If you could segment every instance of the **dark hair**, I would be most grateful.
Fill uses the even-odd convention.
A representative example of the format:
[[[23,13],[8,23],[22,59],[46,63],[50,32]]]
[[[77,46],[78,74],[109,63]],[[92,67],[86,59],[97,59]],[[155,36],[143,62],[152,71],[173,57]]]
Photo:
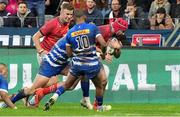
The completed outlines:
[[[121,6],[121,0],[117,0],[119,3]],[[111,5],[112,3],[112,1],[114,0],[111,0]]]
[[[68,3],[64,3],[64,5],[63,3],[61,9],[74,10],[73,6],[72,5]]]
[[[0,3],[4,3],[6,5],[9,3],[8,0],[0,0]]]
[[[161,7],[159,8],[158,8],[156,13],[161,13],[166,14],[166,12],[165,8]]]
[[[18,6],[21,4],[25,4],[27,7],[27,3],[23,1],[19,2],[18,1]]]
[[[96,7],[100,9],[104,8],[105,6],[105,8],[108,7],[108,2],[109,1],[105,0],[104,1],[103,3],[102,0],[98,0],[96,3]]]
[[[74,16],[79,18],[85,15],[83,10],[77,9],[75,9],[74,12]]]
[[[96,3],[98,1],[94,0],[92,0]]]
[[[127,6],[136,6],[136,4],[134,0],[129,0],[126,5]]]

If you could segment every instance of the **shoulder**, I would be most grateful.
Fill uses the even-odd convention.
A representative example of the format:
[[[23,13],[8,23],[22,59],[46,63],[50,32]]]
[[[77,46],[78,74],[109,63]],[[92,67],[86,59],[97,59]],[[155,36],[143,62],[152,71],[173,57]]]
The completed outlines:
[[[94,14],[98,15],[102,15],[102,13],[99,9],[95,8],[94,10]]]
[[[28,16],[30,16],[34,17],[35,15],[31,12],[29,12]]]
[[[57,22],[59,22],[58,19],[58,17],[56,17],[46,22],[46,24],[56,25]]]
[[[46,22],[41,28],[41,29],[44,28],[53,28],[54,29],[57,25],[58,19],[56,18],[58,17],[54,18]]]
[[[96,29],[97,27],[95,24],[91,23],[86,23],[87,27],[95,29],[94,28]]]
[[[157,5],[156,0],[154,0],[151,4],[151,6],[156,6]]]

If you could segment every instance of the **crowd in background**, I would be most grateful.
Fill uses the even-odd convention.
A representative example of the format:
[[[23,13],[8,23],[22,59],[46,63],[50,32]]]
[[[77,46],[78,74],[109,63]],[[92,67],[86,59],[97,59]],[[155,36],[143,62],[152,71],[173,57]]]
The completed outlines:
[[[83,9],[87,17],[86,21],[94,23],[98,26],[101,25],[108,24],[111,20],[113,18],[121,17],[127,20],[129,25],[128,29],[150,29],[154,30],[159,29],[174,29],[180,18],[180,0],[0,0],[0,27],[4,26],[5,27],[40,27],[48,20],[58,15],[60,9],[60,5],[64,2],[70,2],[74,7],[79,9]]]

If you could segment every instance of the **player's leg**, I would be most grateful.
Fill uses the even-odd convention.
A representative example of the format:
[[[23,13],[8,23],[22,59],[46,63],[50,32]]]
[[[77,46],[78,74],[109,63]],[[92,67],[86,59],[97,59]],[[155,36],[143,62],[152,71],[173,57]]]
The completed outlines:
[[[26,88],[20,91],[16,96],[12,98],[12,100],[14,103],[19,100],[27,96],[34,94],[35,90],[39,88],[43,87],[47,84],[49,80],[52,76],[56,76],[59,72],[60,74],[61,68],[62,67],[54,67],[50,65],[47,61],[43,61],[40,66],[39,73],[37,74],[32,86],[30,88]]]
[[[92,108],[93,110],[93,107],[90,100],[89,95],[89,79],[85,78],[82,78],[81,81],[81,87],[83,95],[83,97],[80,101],[81,106],[85,107],[86,108],[91,110]]]
[[[34,83],[33,81],[33,85],[29,88],[27,88],[27,87],[23,89],[15,96],[11,98],[11,101],[14,103],[19,100],[30,95],[34,94],[35,90],[38,88],[42,87],[48,82],[49,78],[46,77],[41,75],[37,74]]]
[[[40,88],[36,89],[36,90],[34,95],[29,102],[29,106],[39,107],[38,106],[39,104],[41,99],[46,95],[55,91],[56,91],[57,88],[59,83],[58,82],[58,76],[55,76],[51,77],[47,84],[43,87],[45,88]]]
[[[33,106],[38,107],[39,104],[41,99],[46,95],[50,93],[52,93],[56,91],[57,89],[57,87],[59,87],[63,85],[65,83],[63,82],[58,82],[58,78],[57,76],[53,76],[46,85],[45,88],[40,88],[36,90],[35,94],[31,99],[29,102],[30,105]],[[61,70],[62,69],[60,73],[62,75],[68,76],[67,75],[67,74],[69,70],[70,66],[68,65],[63,65],[65,66],[61,66]],[[75,86],[78,84],[74,84]],[[74,90],[74,87],[73,88]]]
[[[29,106],[31,106],[38,107],[40,102],[43,98],[45,96],[48,94],[53,93],[57,90],[57,87],[59,87],[63,85],[65,83],[63,82],[58,82],[60,83],[56,83],[48,87],[42,88],[40,88],[36,90],[34,95],[29,102]]]
[[[50,108],[58,98],[60,96],[73,85],[77,78],[70,73],[68,73],[67,78],[65,82],[62,86],[58,87],[58,88],[54,94],[48,101],[45,105],[44,111],[45,110],[46,111],[50,109]]]
[[[56,83],[53,81],[51,79],[48,83],[47,86],[49,86],[49,87],[43,89],[44,95],[48,94],[53,92],[56,91],[58,86],[59,87],[62,86],[64,84],[64,82],[59,82],[59,83]],[[63,75],[67,76],[70,67],[70,65],[64,65],[64,66],[61,66],[60,70],[61,69],[60,74]],[[57,81],[58,81],[56,78]],[[52,85],[52,84],[54,84]],[[51,85],[51,86],[50,86]]]
[[[92,79],[92,81],[94,84],[96,88],[96,91],[95,102],[93,106],[95,110],[102,111],[107,111],[111,109],[111,106],[109,105],[107,106],[103,105],[103,98],[105,90],[105,88],[107,83],[107,79],[104,68],[102,67],[99,73],[96,78]]]

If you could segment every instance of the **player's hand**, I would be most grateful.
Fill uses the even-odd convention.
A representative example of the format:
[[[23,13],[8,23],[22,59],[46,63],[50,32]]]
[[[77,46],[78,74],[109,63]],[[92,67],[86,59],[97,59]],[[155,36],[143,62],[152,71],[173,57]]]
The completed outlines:
[[[159,27],[159,29],[165,29],[165,26],[162,24],[160,24]]]
[[[49,53],[47,52],[49,51],[44,50],[44,51],[40,53],[40,57],[42,57],[42,58]]]

